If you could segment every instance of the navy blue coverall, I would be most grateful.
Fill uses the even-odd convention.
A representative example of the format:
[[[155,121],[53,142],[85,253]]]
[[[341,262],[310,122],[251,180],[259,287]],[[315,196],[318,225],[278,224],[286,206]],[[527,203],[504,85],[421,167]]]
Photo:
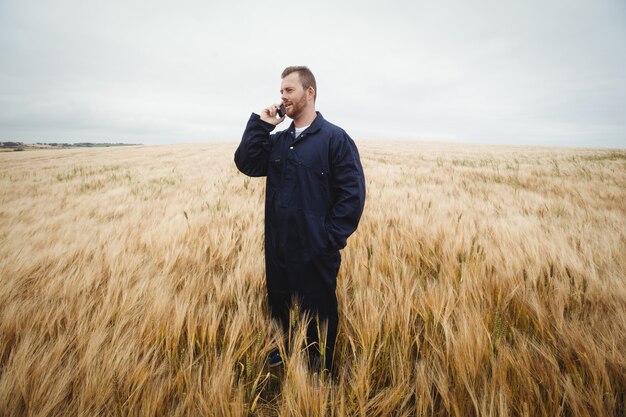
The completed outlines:
[[[240,172],[253,177],[266,176],[265,227],[265,253],[267,294],[272,317],[281,323],[286,333],[289,326],[289,313],[292,297],[299,298],[302,309],[321,321],[327,320],[326,367],[330,369],[337,330],[338,312],[336,293],[336,280],[341,261],[339,250],[345,247],[347,239],[357,228],[364,206],[366,192],[364,174],[356,145],[344,130],[328,122],[318,113],[312,124],[296,139],[294,123],[286,130],[271,135],[275,126],[264,121],[256,113],[251,115],[234,158]],[[317,347],[317,323],[313,319],[307,333],[308,343]]]

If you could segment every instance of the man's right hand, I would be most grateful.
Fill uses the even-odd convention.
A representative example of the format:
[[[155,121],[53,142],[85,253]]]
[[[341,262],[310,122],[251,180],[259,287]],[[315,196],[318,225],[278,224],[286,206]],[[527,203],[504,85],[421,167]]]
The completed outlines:
[[[284,121],[285,117],[277,118],[277,112],[279,108],[279,104],[275,104],[262,110],[260,114],[260,118],[264,121],[273,125],[277,125]]]

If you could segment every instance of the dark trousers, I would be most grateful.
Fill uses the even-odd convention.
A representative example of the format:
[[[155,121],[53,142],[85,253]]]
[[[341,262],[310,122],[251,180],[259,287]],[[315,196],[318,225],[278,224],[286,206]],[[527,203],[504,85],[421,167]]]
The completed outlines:
[[[309,360],[312,364],[320,360],[321,356],[318,329],[323,330],[323,324],[327,323],[325,358],[324,365],[328,371],[332,369],[333,352],[337,334],[338,316],[338,308],[336,294],[336,281],[341,261],[339,251],[329,251],[323,252],[309,260],[289,259],[289,255],[284,254],[266,247],[266,280],[269,306],[271,310],[272,318],[278,321],[287,336],[290,325],[290,310],[292,306],[292,300],[297,299],[302,312],[307,313],[311,319],[307,329],[307,340]]]

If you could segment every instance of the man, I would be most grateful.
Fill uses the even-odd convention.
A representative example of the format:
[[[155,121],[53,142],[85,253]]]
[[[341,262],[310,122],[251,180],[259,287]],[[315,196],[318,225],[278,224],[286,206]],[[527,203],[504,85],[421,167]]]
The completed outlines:
[[[312,364],[320,363],[330,370],[338,323],[338,311],[336,293],[336,280],[341,260],[339,250],[345,247],[347,239],[356,229],[363,210],[365,198],[365,181],[357,147],[345,131],[325,120],[315,108],[317,89],[315,78],[307,67],[288,67],[282,72],[281,98],[287,114],[293,121],[288,129],[274,134],[269,133],[286,118],[278,115],[279,105],[275,104],[263,109],[260,115],[252,113],[234,158],[239,171],[251,177],[266,176],[265,235],[266,285],[272,317],[280,323],[286,333],[289,328],[289,312],[293,299],[298,299],[302,310],[310,315],[312,320],[307,330],[307,344],[311,346],[308,357]],[[324,350],[319,348],[318,328],[323,329],[327,323],[327,334]],[[270,356],[270,367],[282,363],[279,353],[275,351]]]

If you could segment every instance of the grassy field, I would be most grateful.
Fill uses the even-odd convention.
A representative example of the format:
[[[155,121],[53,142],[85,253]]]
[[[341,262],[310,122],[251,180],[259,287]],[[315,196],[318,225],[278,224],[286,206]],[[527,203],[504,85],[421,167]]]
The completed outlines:
[[[237,143],[94,149],[40,150],[0,153],[0,416],[316,416],[613,416],[626,414],[626,151],[451,145],[399,142],[358,142],[369,187],[365,210],[359,230],[349,239],[338,280],[340,323],[335,359],[338,369],[335,379],[308,372],[302,353],[302,325],[296,319],[295,344],[283,372],[269,373],[264,358],[278,344],[265,299],[263,251],[264,181],[239,174],[231,160]]]

